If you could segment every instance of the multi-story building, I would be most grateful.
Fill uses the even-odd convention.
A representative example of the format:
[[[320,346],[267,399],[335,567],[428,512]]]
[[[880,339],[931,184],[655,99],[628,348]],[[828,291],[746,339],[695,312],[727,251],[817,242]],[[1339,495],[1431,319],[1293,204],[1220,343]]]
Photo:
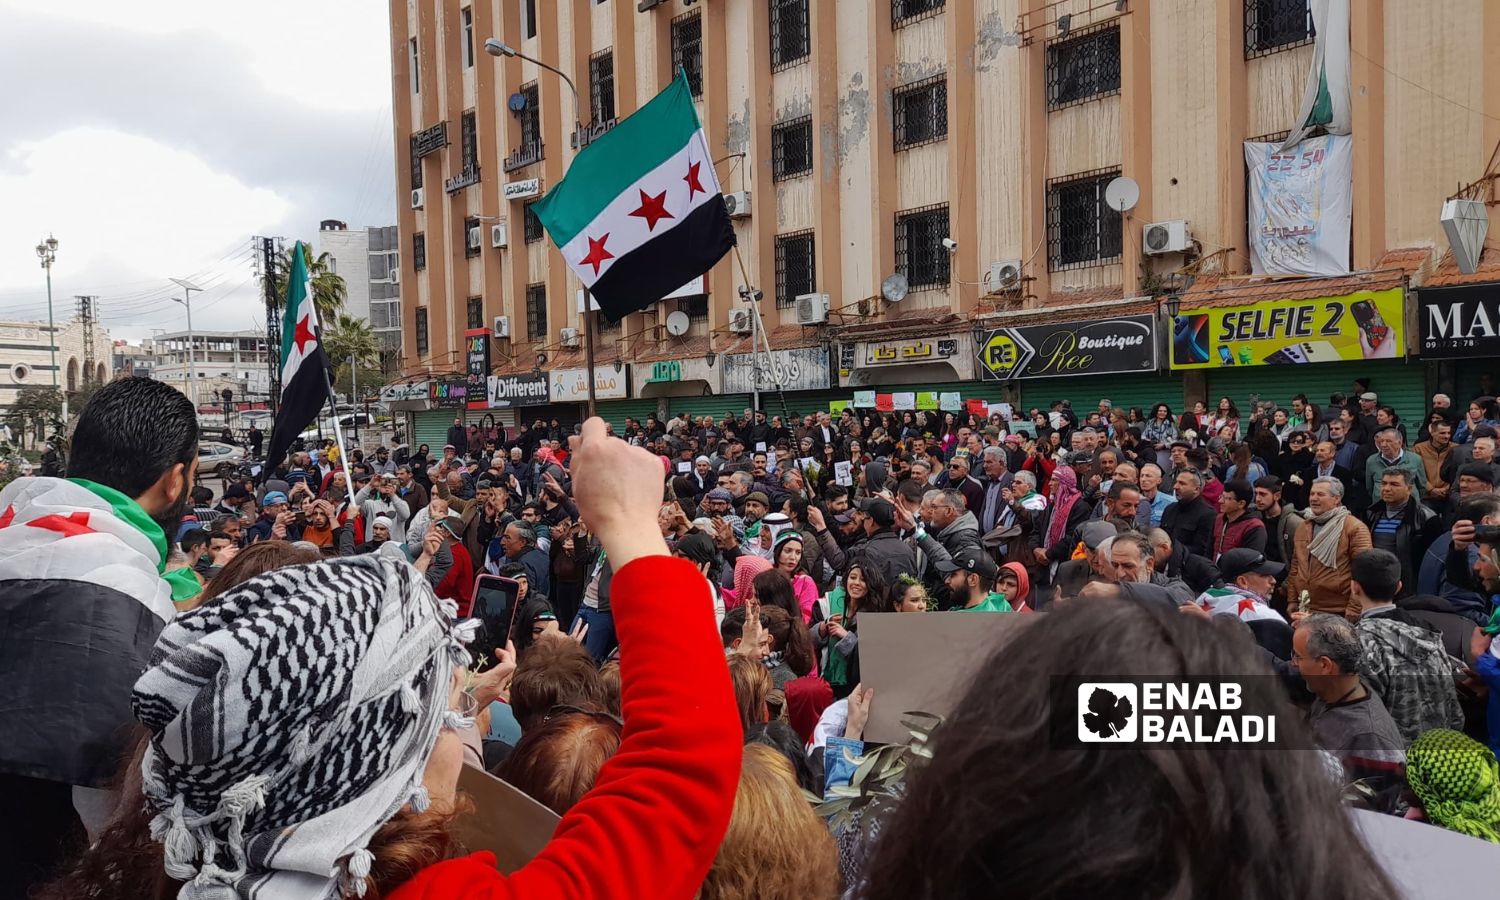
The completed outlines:
[[[565,174],[569,158],[686,71],[724,192],[733,194],[739,248],[681,296],[597,329],[601,411],[611,418],[662,411],[736,412],[778,370],[798,412],[890,385],[899,408],[950,406],[952,397],[1037,406],[1056,399],[1135,405],[1262,393],[1286,402],[1294,391],[1325,394],[1366,376],[1407,415],[1420,413],[1430,387],[1477,384],[1487,359],[1421,364],[1429,319],[1416,316],[1417,286],[1500,278],[1500,261],[1482,257],[1474,274],[1459,275],[1439,217],[1450,194],[1493,200],[1492,156],[1500,137],[1499,4],[1466,0],[1339,2],[1324,35],[1317,38],[1307,0],[589,0],[391,3],[395,140],[398,155],[405,375],[431,390],[407,389],[410,407],[448,406],[418,415],[418,436],[452,420],[455,386],[471,373],[548,379],[548,390],[515,404],[505,383],[481,400],[482,375],[457,405],[506,419],[514,406],[579,397],[579,287],[528,207]],[[1279,228],[1264,207],[1278,176],[1320,171],[1309,189],[1337,191],[1349,206],[1321,199],[1336,260],[1313,277],[1259,278],[1251,258],[1297,242],[1299,227]],[[1349,137],[1305,141],[1252,170],[1246,148],[1282,142],[1293,128],[1320,41],[1330,60],[1348,59],[1347,79],[1330,78]],[[1211,337],[1232,309],[1261,306],[1291,309],[1275,321],[1316,325],[1301,349],[1289,330],[1281,347]],[[751,357],[741,285],[755,286],[773,354]],[[579,112],[562,80],[520,57],[487,57],[482,46],[492,36],[569,74],[579,90]],[[1107,347],[1124,338],[1132,353],[1086,353],[1090,332]],[[563,404],[520,413],[576,413]],[[1327,175],[1324,154],[1345,168]]]
[[[401,343],[399,268],[399,242],[396,226],[370,227],[363,230],[350,230],[346,224],[337,220],[325,220],[320,224],[319,251],[329,255],[333,272],[343,278],[346,288],[344,312],[369,323],[385,351],[399,355]]]
[[[176,386],[192,399],[200,410],[210,411],[222,408],[222,390],[230,389],[233,403],[264,402],[268,399],[269,370],[265,332],[256,330],[227,332],[201,331],[163,333],[154,337],[145,344],[154,357],[151,374],[156,379]],[[196,383],[191,377],[196,372]]]
[[[96,321],[91,328],[83,321],[76,317],[68,321],[57,323],[54,331],[44,322],[0,321],[0,418],[20,391],[29,387],[57,387],[69,395],[108,380],[111,376],[113,361],[110,336]],[[86,346],[90,330],[94,346],[91,353]],[[47,340],[54,333],[56,340]]]

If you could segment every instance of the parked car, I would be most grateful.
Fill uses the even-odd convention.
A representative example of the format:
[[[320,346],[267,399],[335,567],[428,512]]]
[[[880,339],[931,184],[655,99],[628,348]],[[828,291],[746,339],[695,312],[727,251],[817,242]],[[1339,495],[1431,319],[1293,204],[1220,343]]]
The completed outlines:
[[[222,478],[232,477],[246,462],[246,453],[242,448],[217,441],[202,441],[199,445],[198,468],[200,476],[212,473]]]

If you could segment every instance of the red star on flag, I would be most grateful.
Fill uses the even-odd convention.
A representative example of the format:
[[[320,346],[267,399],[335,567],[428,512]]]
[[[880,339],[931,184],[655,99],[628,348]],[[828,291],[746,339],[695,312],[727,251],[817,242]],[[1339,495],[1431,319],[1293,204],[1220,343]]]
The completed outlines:
[[[304,353],[305,344],[317,342],[317,338],[311,328],[310,321],[310,316],[304,316],[298,321],[294,335],[294,340],[298,353]]]
[[[653,231],[656,224],[662,219],[676,217],[665,209],[665,191],[653,197],[649,196],[645,191],[641,189],[640,194],[641,207],[629,214],[631,216],[644,218],[648,226],[648,231]]]
[[[579,265],[588,264],[593,266],[595,277],[599,274],[601,264],[606,260],[615,258],[614,254],[607,251],[605,245],[610,235],[606,233],[597,240],[591,237],[587,238],[589,249],[588,255],[579,261]]]
[[[1249,598],[1241,598],[1237,604],[1237,614],[1241,615],[1247,612],[1253,613],[1256,609],[1256,605],[1255,601]]]
[[[683,179],[689,185],[690,191],[689,200],[691,201],[697,192],[706,192],[701,183],[700,176],[700,172],[701,162],[691,162],[687,175]]]

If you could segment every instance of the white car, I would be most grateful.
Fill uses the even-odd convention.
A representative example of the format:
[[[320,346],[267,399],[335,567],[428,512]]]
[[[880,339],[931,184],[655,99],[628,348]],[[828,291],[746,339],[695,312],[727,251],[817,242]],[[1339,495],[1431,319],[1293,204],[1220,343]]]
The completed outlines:
[[[203,441],[199,443],[198,470],[200,477],[211,473],[225,478],[230,477],[246,460],[245,452],[242,448],[216,441]]]

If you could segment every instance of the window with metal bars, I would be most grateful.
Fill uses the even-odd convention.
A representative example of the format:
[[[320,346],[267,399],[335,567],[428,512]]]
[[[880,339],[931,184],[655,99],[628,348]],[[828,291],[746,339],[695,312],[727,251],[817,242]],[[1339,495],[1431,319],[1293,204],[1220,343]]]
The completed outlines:
[[[1244,0],[1245,38],[1245,57],[1249,59],[1307,44],[1314,40],[1315,32],[1309,0]]]
[[[906,277],[910,289],[941,287],[949,283],[951,262],[949,253],[942,242],[950,233],[948,204],[939,204],[896,214],[895,241],[896,270]]]
[[[946,75],[942,74],[893,90],[893,102],[895,149],[899,150],[937,141],[946,138],[948,129]]]
[[[465,257],[472,258],[480,255],[483,241],[479,219],[475,217],[466,217],[463,223],[463,235],[465,250]]]
[[[476,115],[472,109],[461,114],[461,153],[462,167],[466,172],[475,170],[478,166],[477,132]]]
[[[424,176],[423,167],[423,160],[417,151],[417,139],[414,134],[409,139],[410,175],[410,189],[415,190],[422,188]]]
[[[679,309],[688,314],[690,322],[706,322],[709,317],[709,297],[705,294],[687,296],[679,299]]]
[[[703,88],[702,25],[701,16],[697,11],[673,18],[671,25],[672,56],[674,72],[679,68],[685,71],[694,98],[702,98]]]
[[[525,242],[530,243],[542,240],[545,234],[544,227],[533,211],[534,201],[523,204],[523,212],[524,228],[523,232]]]
[[[1119,92],[1121,82],[1120,32],[1118,25],[1106,25],[1095,29],[1088,29],[1048,44],[1046,51],[1046,75],[1048,108],[1055,109]]]
[[[466,327],[469,329],[476,329],[485,327],[484,319],[483,302],[482,297],[470,297],[467,301],[467,323]]]
[[[522,86],[519,91],[525,99],[525,105],[519,116],[521,129],[521,144],[523,148],[541,142],[539,92],[536,81]]]
[[[945,0],[892,0],[892,27],[898,27],[939,12],[945,6]]]
[[[771,60],[773,71],[790,66],[810,56],[809,0],[768,0],[770,7],[770,34]]]
[[[815,289],[816,274],[815,265],[815,246],[814,231],[806,231],[797,233],[777,236],[775,246],[776,286],[776,305],[778,309],[792,308],[798,295],[812,293]]]
[[[1049,252],[1049,269],[1053,271],[1106,263],[1119,259],[1122,251],[1122,215],[1106,203],[1104,193],[1109,182],[1120,174],[1117,170],[1090,173],[1050,182],[1047,186],[1047,236]]]
[[[614,334],[621,330],[623,319],[611,321],[608,317],[601,312],[593,313],[595,321],[595,330],[598,335]]]
[[[525,301],[528,339],[539,340],[545,339],[547,332],[547,309],[546,286],[543,282],[526,286]]]
[[[601,123],[616,117],[614,68],[612,50],[604,50],[589,57],[590,95],[590,114],[594,123]]]
[[[430,352],[428,328],[428,309],[419,307],[415,312],[415,320],[414,327],[416,352],[419,358],[426,358]]]
[[[775,125],[772,130],[773,180],[777,181],[811,172],[813,167],[812,134],[812,118],[808,116]]]
[[[418,232],[413,234],[413,258],[414,270],[419,271],[424,270],[426,266],[426,256],[425,233]]]

